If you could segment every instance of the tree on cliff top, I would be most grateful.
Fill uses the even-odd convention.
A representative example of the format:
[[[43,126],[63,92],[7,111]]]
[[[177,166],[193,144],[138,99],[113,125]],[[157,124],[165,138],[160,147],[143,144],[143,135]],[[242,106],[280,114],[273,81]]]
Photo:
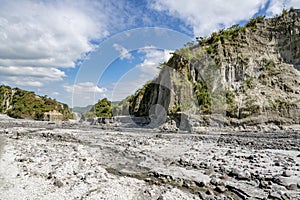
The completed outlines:
[[[107,99],[108,98],[103,98],[103,99],[98,101],[93,107],[91,111],[94,111],[97,117],[111,117],[112,115],[112,102]]]

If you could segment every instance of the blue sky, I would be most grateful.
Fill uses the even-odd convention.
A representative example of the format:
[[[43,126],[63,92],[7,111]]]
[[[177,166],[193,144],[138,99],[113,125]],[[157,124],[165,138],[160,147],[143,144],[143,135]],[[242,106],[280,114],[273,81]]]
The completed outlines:
[[[33,91],[41,95],[46,95],[73,106],[82,106],[95,103],[100,98],[107,97],[112,100],[120,100],[131,94],[149,80],[156,76],[159,71],[157,67],[170,57],[170,52],[182,47],[197,36],[207,36],[213,32],[237,23],[242,24],[254,16],[263,15],[270,17],[281,12],[283,8],[296,7],[300,4],[300,0],[212,0],[208,1],[202,0],[117,0],[113,1],[101,0],[81,0],[75,1],[69,0],[55,1],[39,0],[21,1],[0,0],[0,83],[11,86]]]

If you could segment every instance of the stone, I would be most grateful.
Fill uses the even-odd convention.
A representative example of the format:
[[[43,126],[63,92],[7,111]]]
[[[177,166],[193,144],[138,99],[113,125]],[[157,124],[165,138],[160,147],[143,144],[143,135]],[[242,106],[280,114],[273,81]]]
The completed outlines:
[[[64,184],[60,181],[61,180],[56,179],[53,184],[53,185],[58,187],[59,188],[63,187]]]
[[[281,200],[281,195],[277,192],[271,192],[268,197],[268,199]]]
[[[235,168],[234,168],[230,171],[229,176],[234,177],[238,177],[238,176],[241,172],[241,171]]]
[[[285,177],[291,177],[292,176],[292,172],[290,170],[287,170],[283,171],[282,175]]]
[[[196,186],[201,187],[205,187],[207,185],[206,181],[202,180],[204,181],[195,181]]]
[[[198,192],[198,197],[202,200],[206,200],[207,199],[206,194],[202,192]]]
[[[297,188],[297,184],[291,184],[285,187],[289,190],[297,190],[298,186]]]
[[[288,195],[290,194],[285,193],[281,195],[282,200],[291,200],[292,198]]]
[[[276,166],[280,166],[280,164],[281,166],[280,161],[275,161],[274,164]]]
[[[267,188],[268,184],[268,182],[266,181],[260,181],[259,186],[261,188]]]
[[[211,184],[214,185],[218,185],[219,181],[215,178],[212,178],[210,181]]]
[[[223,180],[228,180],[229,176],[228,178],[228,175],[224,174],[219,177],[219,178]]]
[[[223,186],[217,186],[215,189],[217,192],[222,193],[226,192],[227,190],[227,188]]]
[[[213,197],[214,193],[211,189],[210,190],[209,188],[206,192],[207,195],[212,195]]]
[[[237,176],[238,179],[243,180],[251,180],[251,173],[248,171],[242,171],[244,172],[239,172]]]

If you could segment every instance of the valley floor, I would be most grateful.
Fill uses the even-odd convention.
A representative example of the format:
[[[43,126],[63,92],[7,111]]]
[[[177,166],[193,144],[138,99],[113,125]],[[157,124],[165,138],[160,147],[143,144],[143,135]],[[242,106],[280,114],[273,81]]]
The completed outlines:
[[[0,200],[23,199],[117,199],[167,199],[285,199],[300,199],[300,133],[295,131],[270,133],[256,132],[205,132],[201,134],[179,133],[162,133],[158,131],[149,129],[125,128],[103,129],[99,127],[67,123],[61,124],[15,120],[1,116],[0,121]]]

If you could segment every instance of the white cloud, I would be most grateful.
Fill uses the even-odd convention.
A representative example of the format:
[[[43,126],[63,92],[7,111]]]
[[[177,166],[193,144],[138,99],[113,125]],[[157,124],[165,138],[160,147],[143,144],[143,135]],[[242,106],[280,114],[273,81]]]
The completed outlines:
[[[32,67],[26,67],[10,66],[6,67],[0,66],[0,76],[13,77],[24,78],[25,76],[24,76],[25,74],[28,79],[29,77],[33,78],[36,78],[45,80],[50,81],[57,81],[62,80],[62,78],[66,76],[64,72],[58,69],[54,68],[50,68]]]
[[[29,76],[32,80],[32,85],[41,86],[49,79],[56,81],[61,79],[65,76],[63,72],[57,68],[69,68],[75,66],[75,62],[79,59],[83,59],[86,53],[95,49],[95,47],[90,41],[102,38],[108,35],[107,26],[108,18],[107,13],[102,13],[98,11],[105,3],[98,1],[72,1],[68,0],[58,1],[16,1],[2,0],[0,8],[0,74],[12,77]],[[108,12],[110,8],[102,9]],[[38,81],[43,84],[37,84]]]
[[[162,63],[168,60],[171,56],[171,50],[167,50],[157,49],[152,46],[147,46],[138,50],[138,53],[143,54],[142,59],[144,60],[139,64],[137,65],[131,70],[122,76],[119,81],[113,84],[111,94],[111,98],[116,101],[121,100],[132,94],[137,90],[143,86],[147,81],[151,80],[157,76],[159,72],[158,66]]]
[[[270,5],[267,11],[267,15],[269,16],[273,16],[277,14],[281,14],[283,9],[289,9],[291,7],[299,8],[300,2],[300,0],[271,0],[270,3]]]
[[[242,20],[247,20],[250,18],[262,8],[263,8],[267,1],[268,0],[249,0],[245,1],[235,0],[228,1],[214,0],[206,1],[208,0],[187,0],[183,1],[173,0],[156,0],[150,4],[150,7],[159,11],[166,11],[171,15],[179,18],[183,20],[187,24],[192,26],[194,30],[194,34],[198,36],[205,35],[209,35],[212,31],[216,31],[221,28],[230,26]]]
[[[74,85],[70,86],[71,85],[65,85],[64,87],[67,92],[72,93],[80,94],[93,93],[103,93],[107,91],[107,89],[105,88],[101,88],[94,84],[95,83],[89,82],[81,82],[83,83],[78,83]]]
[[[120,52],[120,58],[121,60],[126,59],[131,59],[133,58],[129,51],[124,47],[120,45],[115,43],[114,45],[113,43],[113,46],[116,50]]]
[[[63,86],[68,95],[70,95],[72,99],[72,103],[70,104],[72,107],[77,106],[83,106],[95,104],[95,102],[99,99],[104,98],[102,97],[106,96],[107,89],[102,87],[99,87],[95,84],[91,82],[80,82],[82,83],[77,83],[73,85],[67,85]]]
[[[43,82],[39,81],[36,80],[31,78],[25,77],[19,78],[15,77],[11,77],[7,79],[9,80],[5,82],[5,85],[17,85],[22,86],[37,87],[41,87],[43,86]]]
[[[6,67],[0,66],[0,78],[4,78],[6,80],[1,82],[5,82],[8,85],[31,86],[34,87],[42,87],[46,81],[47,82],[60,81],[66,76],[64,72],[58,69],[54,68],[32,67],[28,67],[8,66]]]
[[[52,95],[55,96],[59,96],[61,94],[58,92],[52,92]]]
[[[140,70],[143,76],[145,77],[145,75],[149,75],[148,81],[149,80],[151,79],[159,73],[159,69],[158,68],[160,64],[168,60],[172,56],[171,54],[172,50],[161,50],[157,49],[154,47],[150,46],[146,46],[138,51],[140,53],[141,53],[145,54],[143,58],[144,59],[142,63],[136,66],[140,69]]]

